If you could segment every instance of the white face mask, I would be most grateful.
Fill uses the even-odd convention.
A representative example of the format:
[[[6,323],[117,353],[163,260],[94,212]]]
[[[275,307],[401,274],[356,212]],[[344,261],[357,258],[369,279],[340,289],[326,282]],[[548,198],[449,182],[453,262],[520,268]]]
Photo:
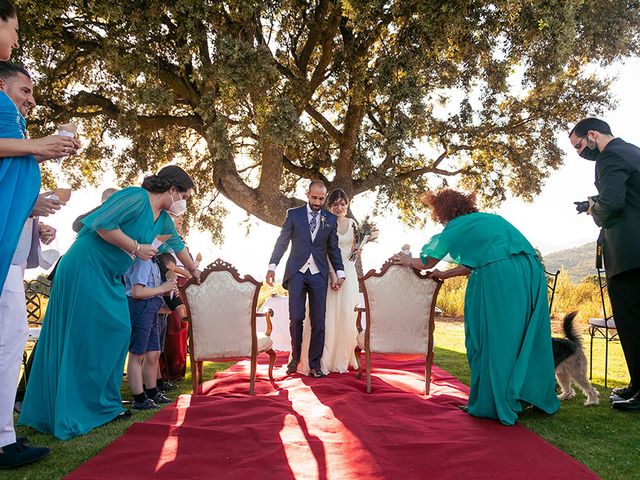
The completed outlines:
[[[39,250],[38,254],[39,266],[44,269],[47,270],[52,267],[55,263],[60,257],[60,253],[54,249],[49,249],[47,250]]]
[[[187,201],[184,199],[180,199],[176,201],[173,200],[173,194],[171,194],[171,197],[173,202],[171,206],[169,208],[169,212],[174,215],[179,216],[185,213],[187,209]]]

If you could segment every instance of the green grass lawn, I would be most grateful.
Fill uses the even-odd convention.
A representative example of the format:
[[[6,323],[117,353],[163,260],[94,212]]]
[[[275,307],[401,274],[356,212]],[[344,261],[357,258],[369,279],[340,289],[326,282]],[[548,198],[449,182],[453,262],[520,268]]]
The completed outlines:
[[[600,405],[587,407],[583,405],[585,397],[574,385],[577,395],[573,399],[563,401],[559,412],[552,416],[532,410],[525,411],[520,418],[521,423],[557,447],[582,462],[604,479],[632,479],[639,478],[640,460],[640,415],[615,411],[610,406],[608,399],[612,388],[628,385],[629,377],[619,341],[609,342],[608,389],[604,389],[604,340],[596,339],[594,343],[593,360],[594,364],[592,384],[600,393]],[[439,321],[436,326],[436,344],[435,361],[437,365],[447,370],[467,385],[469,382],[469,369],[465,353],[463,324]],[[589,356],[589,336],[585,334],[583,338],[583,346],[588,359]]]
[[[31,479],[36,480],[51,480],[61,478],[95,455],[114,440],[122,435],[129,426],[136,422],[144,421],[156,413],[156,411],[135,411],[132,417],[126,420],[119,420],[95,429],[88,434],[65,441],[61,441],[50,435],[43,434],[34,429],[27,427],[17,427],[17,436],[27,436],[31,445],[50,447],[53,451],[50,456],[32,465],[12,470],[0,470],[0,479],[5,480]],[[190,370],[186,378],[178,383],[178,389],[167,393],[168,397],[174,399],[180,394],[191,393],[191,387]],[[206,363],[204,369],[204,378],[212,378],[215,372],[228,368],[232,363]],[[121,392],[123,400],[132,400],[127,381],[123,381]]]
[[[608,398],[611,388],[628,384],[628,375],[619,342],[610,342],[608,388],[603,387],[604,355],[604,340],[595,340],[594,345],[594,373],[593,384],[600,393],[601,404],[596,407],[583,407],[584,397],[580,391],[574,399],[562,402],[561,410],[552,417],[529,409],[521,417],[521,423],[548,441],[585,464],[604,479],[628,479],[637,478],[640,467],[640,415],[617,412],[610,408]],[[18,436],[29,436],[31,444],[48,446],[54,451],[49,457],[33,465],[14,470],[0,471],[0,478],[9,480],[26,479],[59,479],[96,454],[124,432],[132,423],[143,421],[152,416],[154,412],[135,412],[132,419],[118,421],[96,429],[86,435],[64,442],[59,441],[49,435],[41,434],[30,428],[18,427]],[[463,323],[438,321],[436,328],[436,363],[468,385],[469,379],[469,370],[465,355]],[[205,377],[211,378],[215,372],[227,368],[229,363],[207,363],[205,367]],[[169,394],[173,399],[180,393],[191,393],[190,376],[179,383],[179,390]],[[127,383],[123,382],[123,399],[131,399]],[[583,341],[588,356],[589,337],[585,334]]]

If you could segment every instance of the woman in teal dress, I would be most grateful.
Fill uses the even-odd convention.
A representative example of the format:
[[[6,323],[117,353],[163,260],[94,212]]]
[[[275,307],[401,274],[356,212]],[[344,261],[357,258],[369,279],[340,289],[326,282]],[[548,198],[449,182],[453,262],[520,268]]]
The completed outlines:
[[[63,440],[83,434],[124,414],[120,394],[124,364],[131,333],[128,307],[122,276],[131,265],[135,256],[147,260],[158,251],[151,244],[158,235],[171,234],[168,243],[186,267],[198,280],[200,274],[176,232],[167,210],[180,214],[184,212],[187,198],[192,194],[193,182],[183,170],[176,166],[167,166],[156,175],[145,178],[142,187],[130,187],[114,193],[100,208],[83,219],[84,226],[74,243],[59,263],[36,351],[19,422],[55,436]]]
[[[519,231],[500,216],[477,211],[473,196],[446,189],[434,194],[425,194],[421,200],[432,210],[433,218],[446,226],[441,233],[432,237],[423,248],[419,260],[400,254],[394,256],[394,262],[422,269],[432,269],[441,259],[459,265],[444,272],[433,270],[432,277],[442,279],[463,275],[469,275],[465,299],[464,318],[467,356],[471,372],[471,380],[468,413],[475,416],[496,419],[507,425],[513,425],[524,407],[531,404],[551,415],[559,409],[559,402],[556,395],[546,278],[536,251]]]

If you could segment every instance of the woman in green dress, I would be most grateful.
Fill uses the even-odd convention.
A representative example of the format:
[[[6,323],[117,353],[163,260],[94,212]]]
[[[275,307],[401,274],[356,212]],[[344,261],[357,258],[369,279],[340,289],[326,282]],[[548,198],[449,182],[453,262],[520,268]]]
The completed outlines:
[[[186,199],[192,194],[193,180],[178,166],[168,166],[144,180],[142,187],[129,187],[115,193],[98,209],[82,220],[84,226],[73,244],[59,263],[36,351],[19,422],[64,440],[87,432],[125,414],[121,402],[120,389],[131,329],[128,305],[122,278],[136,256],[147,261],[158,251],[152,244],[157,235],[171,234],[168,243],[185,266],[198,280],[200,273],[176,232],[167,210],[180,215],[186,208]]]
[[[393,256],[396,263],[422,269],[433,269],[440,260],[459,264],[448,271],[433,270],[431,277],[442,279],[463,275],[469,275],[465,298],[464,317],[467,356],[471,372],[471,380],[468,413],[475,416],[496,419],[507,425],[513,425],[524,407],[531,404],[551,415],[559,409],[559,402],[556,395],[546,278],[536,251],[519,231],[500,216],[477,211],[473,195],[467,195],[448,188],[435,194],[427,193],[420,198],[432,211],[433,219],[446,226],[441,233],[432,237],[423,248],[419,259],[400,254]]]

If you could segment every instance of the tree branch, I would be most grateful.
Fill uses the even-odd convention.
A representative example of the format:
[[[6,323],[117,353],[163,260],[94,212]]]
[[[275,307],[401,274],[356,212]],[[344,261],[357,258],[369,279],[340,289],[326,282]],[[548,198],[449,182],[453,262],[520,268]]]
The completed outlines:
[[[329,135],[338,143],[340,143],[342,138],[342,134],[337,128],[333,126],[330,121],[319,112],[315,108],[308,103],[305,108],[305,112],[313,119],[320,124]]]
[[[41,99],[41,103],[49,107],[57,113],[62,114],[67,117],[86,118],[91,118],[99,115],[103,115],[113,119],[117,119],[125,113],[122,109],[109,99],[103,96],[83,90],[70,99],[66,105],[59,105],[54,103],[47,99]],[[172,126],[180,126],[194,129],[199,132],[202,132],[204,128],[202,120],[199,115],[194,114],[189,115],[136,115],[135,120],[145,127],[160,129]],[[90,107],[99,107],[100,110],[88,112],[81,110]]]
[[[295,164],[285,155],[283,155],[283,164],[286,169],[290,172],[295,174],[303,178],[312,179],[318,179],[322,180],[325,184],[329,185],[331,183],[318,169],[314,168],[306,168]]]

